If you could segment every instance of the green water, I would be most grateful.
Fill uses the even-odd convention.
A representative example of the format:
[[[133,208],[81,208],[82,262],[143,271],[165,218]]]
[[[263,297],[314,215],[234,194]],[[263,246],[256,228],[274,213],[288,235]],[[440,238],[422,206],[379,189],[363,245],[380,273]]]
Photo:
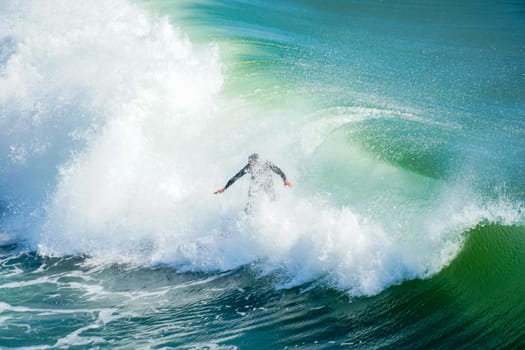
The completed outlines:
[[[25,270],[19,276],[2,279],[4,286],[19,283],[18,287],[3,288],[2,302],[12,306],[1,314],[10,321],[2,326],[2,347],[43,346],[61,347],[54,342],[76,329],[83,329],[81,334],[86,344],[68,345],[73,348],[152,347],[209,348],[215,343],[224,348],[277,348],[294,347],[318,349],[347,347],[363,349],[374,348],[521,348],[525,343],[522,326],[524,305],[521,295],[525,287],[525,279],[516,278],[525,265],[522,252],[525,241],[523,228],[489,225],[470,231],[462,251],[451,265],[430,279],[409,281],[388,289],[376,296],[349,299],[345,294],[314,285],[286,290],[275,290],[271,277],[260,278],[254,270],[242,269],[219,275],[179,274],[170,269],[139,270],[116,266],[93,270],[81,258],[63,259],[43,259],[37,256],[24,254],[15,259],[6,259],[14,247],[2,247],[2,271],[16,267]],[[107,321],[100,321],[104,313]],[[28,281],[33,287],[23,286]]]
[[[101,1],[69,3],[7,0],[0,9],[0,348],[59,349],[524,349],[525,235],[523,211],[525,196],[525,8],[521,1],[458,3],[447,1],[341,1],[287,0],[278,2],[201,0]],[[279,199],[248,216],[243,213],[249,179],[244,178],[220,197],[211,194],[245,164],[247,154],[258,152],[280,165],[295,185],[292,189],[277,187]]]

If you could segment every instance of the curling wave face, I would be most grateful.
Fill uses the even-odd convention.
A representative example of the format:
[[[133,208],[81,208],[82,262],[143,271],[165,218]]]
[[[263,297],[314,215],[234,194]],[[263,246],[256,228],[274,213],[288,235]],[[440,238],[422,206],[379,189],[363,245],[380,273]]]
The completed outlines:
[[[524,222],[518,202],[498,198],[489,202],[463,181],[446,179],[415,171],[382,158],[361,143],[347,142],[354,127],[365,120],[392,120],[400,122],[427,123],[416,113],[387,108],[343,108],[301,115],[306,107],[278,106],[263,111],[256,103],[221,93],[224,80],[228,79],[228,66],[221,62],[220,44],[196,45],[166,18],[150,16],[138,6],[119,0],[73,3],[58,0],[44,3],[6,1],[1,5],[5,20],[0,25],[2,51],[0,58],[1,193],[5,215],[0,227],[11,238],[27,242],[30,248],[49,256],[88,255],[100,263],[122,262],[147,266],[168,264],[182,271],[223,271],[254,263],[263,274],[278,272],[280,286],[289,287],[317,280],[354,295],[371,295],[403,280],[432,275],[448,264],[461,249],[465,231],[483,222],[514,224]],[[280,165],[298,185],[291,191],[279,190],[280,201],[264,204],[250,217],[242,213],[248,185],[239,182],[219,199],[210,193],[240,168],[254,150]]]

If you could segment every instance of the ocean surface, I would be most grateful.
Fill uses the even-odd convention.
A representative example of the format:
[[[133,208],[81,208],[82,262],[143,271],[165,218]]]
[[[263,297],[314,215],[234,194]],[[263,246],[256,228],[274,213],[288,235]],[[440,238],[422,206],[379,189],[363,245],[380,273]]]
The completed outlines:
[[[0,5],[0,349],[525,349],[525,2],[519,1],[243,0],[1,0]],[[286,189],[275,175],[278,201],[260,203],[250,215],[245,213],[249,180],[247,175],[221,195],[212,194],[243,166],[254,151],[278,165],[295,185]]]

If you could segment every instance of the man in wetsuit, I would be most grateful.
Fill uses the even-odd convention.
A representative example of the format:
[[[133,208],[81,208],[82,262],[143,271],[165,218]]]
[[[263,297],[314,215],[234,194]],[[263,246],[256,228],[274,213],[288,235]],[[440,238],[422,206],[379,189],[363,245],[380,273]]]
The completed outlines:
[[[248,164],[245,166],[226,183],[225,187],[214,192],[214,194],[222,193],[230,186],[241,177],[247,173],[251,174],[251,180],[248,194],[251,200],[252,199],[261,193],[267,194],[270,199],[275,200],[276,197],[273,185],[272,172],[278,174],[282,179],[285,185],[283,186],[292,187],[292,183],[288,181],[285,174],[279,167],[268,161],[260,160],[258,154],[254,153],[248,157]]]

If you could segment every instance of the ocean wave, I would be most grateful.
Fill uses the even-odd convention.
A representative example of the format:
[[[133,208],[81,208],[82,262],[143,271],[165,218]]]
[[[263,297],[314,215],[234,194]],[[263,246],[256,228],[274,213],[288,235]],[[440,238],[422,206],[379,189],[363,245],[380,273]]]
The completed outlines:
[[[345,142],[337,130],[350,120],[333,112],[305,120],[287,108],[261,111],[251,103],[220,95],[226,76],[216,44],[198,48],[167,19],[149,16],[141,8],[122,0],[71,3],[58,0],[44,3],[28,1],[19,7],[8,1],[4,30],[1,83],[2,133],[2,195],[21,213],[6,215],[28,226],[16,233],[43,256],[89,255],[102,261],[132,263],[147,266],[166,264],[182,271],[225,271],[249,264],[257,265],[262,274],[283,273],[277,285],[286,288],[318,280],[352,295],[370,295],[408,279],[430,276],[448,265],[462,247],[465,231],[485,221],[523,222],[514,202],[489,202],[464,183],[454,184],[391,164]],[[282,166],[298,186],[292,190],[278,189],[279,202],[263,204],[251,217],[243,214],[246,184],[240,183],[219,198],[211,193],[244,164],[247,155],[258,150]],[[365,119],[396,116],[420,122],[416,114],[368,108],[351,109],[352,118]],[[7,217],[1,224],[9,228]],[[336,187],[322,187],[323,182]]]

